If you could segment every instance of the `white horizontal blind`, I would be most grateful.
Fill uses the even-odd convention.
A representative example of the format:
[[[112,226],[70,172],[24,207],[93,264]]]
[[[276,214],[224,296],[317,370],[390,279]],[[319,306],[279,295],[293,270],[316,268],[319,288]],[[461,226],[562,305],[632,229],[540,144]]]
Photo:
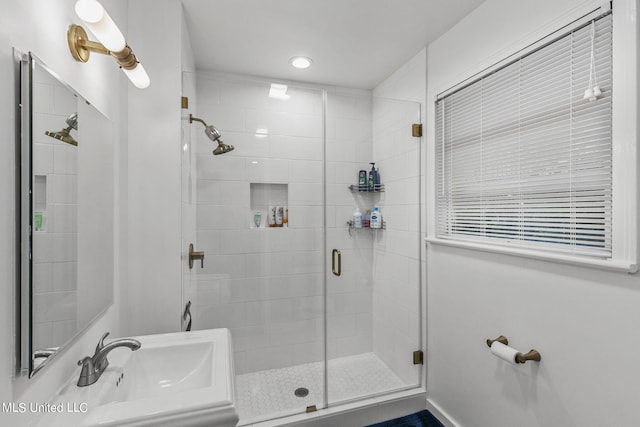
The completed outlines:
[[[452,239],[601,257],[611,257],[612,143],[611,14],[595,21],[595,60],[597,81],[603,96],[592,102],[582,98],[589,85],[591,53],[591,23],[564,36],[436,102],[436,232],[438,238]]]

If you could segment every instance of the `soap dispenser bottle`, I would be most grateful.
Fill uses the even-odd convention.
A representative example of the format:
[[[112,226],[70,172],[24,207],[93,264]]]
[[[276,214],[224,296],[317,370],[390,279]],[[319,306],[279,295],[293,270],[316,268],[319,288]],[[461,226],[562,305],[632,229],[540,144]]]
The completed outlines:
[[[382,227],[382,216],[378,207],[376,206],[372,212],[371,215],[370,223],[370,227],[373,229],[381,229]]]

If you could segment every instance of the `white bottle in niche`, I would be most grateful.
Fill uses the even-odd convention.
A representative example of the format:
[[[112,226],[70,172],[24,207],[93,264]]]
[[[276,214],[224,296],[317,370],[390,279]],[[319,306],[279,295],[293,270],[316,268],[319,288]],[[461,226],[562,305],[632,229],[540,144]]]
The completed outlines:
[[[378,207],[376,206],[372,212],[371,214],[370,223],[370,228],[374,229],[378,229],[382,228],[382,216],[380,211]]]
[[[283,226],[284,208],[283,206],[277,206],[276,209],[276,227],[281,227]]]
[[[353,226],[356,228],[361,228],[363,227],[362,216],[361,212],[359,211],[359,207],[357,207],[355,212],[353,215]]]

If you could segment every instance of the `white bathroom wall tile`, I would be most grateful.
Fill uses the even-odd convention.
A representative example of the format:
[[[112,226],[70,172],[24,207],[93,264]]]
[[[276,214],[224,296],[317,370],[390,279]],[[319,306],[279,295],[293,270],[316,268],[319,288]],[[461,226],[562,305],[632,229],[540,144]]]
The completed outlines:
[[[356,144],[351,141],[343,139],[334,139],[330,140],[327,140],[326,147],[326,159],[329,161],[336,161],[353,162],[357,161],[356,158]]]
[[[54,104],[55,94],[55,88],[56,84],[33,82],[33,110],[38,113],[55,114]]]
[[[242,351],[266,348],[269,344],[270,331],[268,326],[262,325],[257,325],[253,326],[249,326],[232,329],[233,344],[235,351]]]
[[[332,204],[337,205],[344,205],[353,206],[354,202],[351,192],[346,185],[342,184],[329,184],[326,186],[327,190],[327,200],[331,201]]]
[[[33,292],[37,294],[53,291],[53,263],[47,262],[34,262],[32,265],[33,271],[32,280]]]
[[[63,145],[57,145],[53,147],[54,167],[54,173],[59,174],[69,174],[74,175],[78,173],[78,148],[71,145],[65,144]]]
[[[252,163],[253,159],[247,166],[246,172],[248,181],[259,183],[288,183],[291,179],[292,160],[274,159],[265,158],[254,160],[259,163]]]
[[[322,226],[324,215],[324,209],[320,206],[290,205],[289,208],[289,228],[317,228]]]
[[[311,320],[303,320],[271,324],[270,329],[270,341],[272,346],[282,346],[314,341],[321,339],[322,333],[322,322],[319,320],[309,319]]]
[[[198,180],[197,185],[198,204],[207,204],[230,205],[245,206],[248,211],[249,203],[249,183],[245,182],[230,181]]]
[[[53,322],[34,322],[32,326],[33,342],[36,343],[43,348],[47,348],[61,344],[53,340]]]
[[[322,209],[323,193],[323,185],[318,183],[299,183],[291,182],[288,187],[289,189],[289,206],[307,206],[311,205],[320,207],[317,209]]]
[[[210,151],[205,154],[197,154],[196,160],[197,179],[214,180],[237,180],[242,181],[246,180],[246,174],[245,167],[246,159],[239,157],[234,157],[223,155],[213,156]],[[211,149],[216,148],[212,144]],[[233,144],[237,144],[235,141]]]
[[[200,270],[204,273],[217,273],[225,275],[229,277],[244,277],[245,273],[245,255],[232,255],[220,254],[211,256],[207,256],[206,246],[202,243],[199,248],[205,251],[204,269]],[[199,237],[199,242],[202,241]]]
[[[65,343],[73,337],[77,331],[76,324],[77,323],[75,319],[70,320],[53,322],[52,324],[53,342],[56,343]]]
[[[234,361],[234,367],[236,375],[242,375],[250,372],[252,365],[253,354],[249,355],[249,351],[234,351],[233,359]]]
[[[221,131],[223,140],[225,140],[227,134],[233,132],[246,132],[247,113],[245,109],[221,104],[203,105],[198,105],[198,112],[197,117],[203,119],[208,125],[212,125]],[[195,122],[191,125],[200,128],[204,139],[198,139],[198,153],[202,152],[200,143],[208,139],[204,133],[204,127],[200,122]],[[204,97],[198,96],[198,102]]]
[[[224,252],[219,239],[219,230],[201,229],[196,229],[196,241],[193,242],[195,250],[205,252],[205,257],[204,262],[206,271],[198,270],[198,273],[217,273],[216,271],[212,271],[208,267],[210,259],[220,254],[224,254]]]
[[[54,87],[54,108],[53,113],[64,116],[65,118],[74,113],[77,113],[77,107],[78,99],[69,89],[59,84]]]
[[[78,229],[78,223],[77,216],[78,206],[73,204],[54,204],[52,207],[52,214],[54,215],[55,221],[54,226],[47,229],[51,232],[60,233],[77,233]]]
[[[351,142],[361,142],[368,141],[370,144],[372,137],[372,130],[371,126],[372,124],[370,120],[364,120],[344,118],[336,118],[336,139]]]
[[[212,280],[206,282],[200,281],[196,281],[195,293],[196,295],[196,305],[201,306],[211,306],[225,302],[221,300],[221,294],[220,287],[218,281]]]
[[[313,138],[293,137],[276,135],[269,138],[269,156],[286,159],[299,160],[313,160],[320,161],[323,157],[323,146],[321,138]],[[321,175],[316,175],[316,180],[321,181]]]
[[[289,275],[284,278],[288,284],[289,293],[292,297],[305,296],[318,296],[323,294],[323,274],[321,273],[314,273],[294,275]]]
[[[356,322],[356,314],[349,314],[347,315],[335,315],[327,317],[327,336],[330,338],[351,337],[355,335],[357,331]]]
[[[49,203],[60,203],[77,204],[77,175],[60,175],[54,174],[48,176],[47,183],[48,188],[47,201]]]
[[[53,264],[53,291],[68,291],[77,290],[78,271],[77,262],[58,262]]]
[[[293,301],[293,318],[297,320],[318,318],[321,319],[324,313],[324,296],[306,296],[304,297],[296,297]]]
[[[260,254],[261,253],[247,254],[245,256],[245,268],[244,273],[246,277],[262,277],[272,275],[281,276],[289,273],[292,262],[286,253],[276,253],[267,252]]]
[[[298,87],[294,85],[289,85],[287,93],[290,95],[290,99],[286,102],[280,104],[284,104],[284,111],[291,112],[303,112],[310,115],[321,116],[323,107],[322,102],[322,91],[318,89],[313,89]]]
[[[246,228],[247,224],[245,216],[242,214],[246,212],[245,206],[226,206],[214,204],[197,204],[196,209],[197,227],[198,231],[210,230],[239,229]]]
[[[232,331],[232,336],[234,336],[233,332],[239,328],[243,328],[247,326],[246,306],[242,303],[232,303],[230,304],[202,305],[198,304],[198,308],[199,318],[193,320],[197,320],[198,329],[221,328],[230,328]],[[235,336],[234,338],[234,347],[235,345]]]
[[[33,148],[32,161],[33,175],[46,175],[52,173],[54,169],[53,158],[54,145],[47,143],[33,143]]]
[[[297,182],[322,183],[323,171],[324,166],[322,161],[296,160],[292,162],[292,168],[291,181]]]
[[[324,344],[322,340],[317,340],[319,341],[308,342],[292,345],[292,364],[295,366],[305,363],[322,362],[324,359]]]
[[[69,292],[58,292],[41,294],[34,300],[33,321],[38,323],[67,320],[74,320],[76,315],[77,307],[77,295],[75,291]]]
[[[291,348],[287,346],[288,347],[269,347],[262,349],[260,349],[259,354],[254,354],[255,361],[254,365],[255,369],[259,371],[283,368],[291,366],[293,361]]]

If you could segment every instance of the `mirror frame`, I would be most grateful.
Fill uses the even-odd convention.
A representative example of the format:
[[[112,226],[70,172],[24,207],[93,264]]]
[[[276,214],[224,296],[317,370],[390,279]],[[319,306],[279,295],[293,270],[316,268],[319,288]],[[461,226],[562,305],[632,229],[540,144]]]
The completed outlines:
[[[31,231],[33,226],[32,174],[33,170],[33,101],[34,91],[33,78],[36,65],[48,73],[72,94],[76,97],[78,103],[84,102],[99,113],[113,126],[113,122],[102,112],[83,97],[40,59],[31,52],[24,54],[14,48],[14,58],[16,65],[16,79],[20,80],[16,86],[17,108],[18,111],[16,129],[19,133],[16,138],[16,163],[18,171],[16,173],[16,207],[17,211],[16,220],[17,231],[16,236],[17,259],[16,266],[19,273],[15,292],[14,305],[16,326],[15,331],[15,359],[14,380],[23,377],[31,378],[72,344],[113,305],[115,295],[112,281],[111,298],[106,305],[93,314],[88,322],[82,326],[78,325],[72,337],[60,344],[56,352],[49,356],[34,370],[33,323],[33,265],[32,261],[33,235]],[[113,144],[115,140],[109,142]]]

